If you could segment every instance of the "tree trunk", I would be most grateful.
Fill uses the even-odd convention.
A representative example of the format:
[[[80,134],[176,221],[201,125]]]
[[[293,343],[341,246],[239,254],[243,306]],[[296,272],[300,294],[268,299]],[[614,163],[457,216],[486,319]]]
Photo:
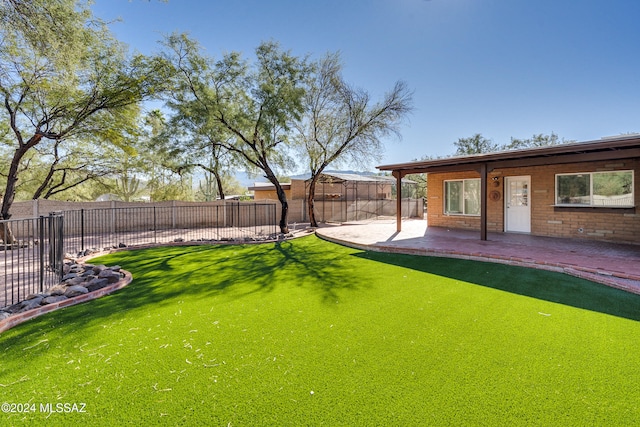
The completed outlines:
[[[308,212],[309,216],[310,226],[316,228],[319,226],[315,217],[314,205],[315,191],[317,180],[319,175],[314,175],[316,176],[312,176],[309,187],[309,192],[307,196]]]
[[[285,234],[289,232],[288,225],[288,204],[284,190],[279,183],[275,184],[278,197],[281,204],[281,218],[279,224],[280,229],[281,233]]]
[[[15,199],[16,184],[18,180],[18,170],[22,159],[26,153],[40,142],[42,138],[42,134],[34,134],[24,145],[18,132],[16,130],[19,140],[19,144],[14,153],[6,180],[5,190],[0,208],[0,220],[7,220],[11,218],[10,209]],[[0,228],[0,237],[6,245],[15,243],[15,239],[10,227],[7,225]],[[14,124],[12,121],[12,128]]]
[[[277,195],[279,200],[281,204],[281,216],[279,224],[280,229],[281,233],[285,234],[289,232],[288,225],[288,204],[285,192],[277,178],[271,169],[267,165],[267,167],[263,169],[265,173],[265,177],[275,186]]]
[[[213,172],[216,182],[220,199],[223,200],[225,199],[225,196],[223,188],[222,179],[216,168]]]
[[[11,218],[10,209],[14,201],[17,181],[18,181],[18,171],[21,160],[27,151],[27,147],[21,146],[20,148],[16,149],[11,163],[7,177],[5,191],[0,209],[0,220],[7,220]],[[15,243],[15,239],[10,227],[7,223],[0,228],[0,237],[5,245]]]
[[[0,224],[0,239],[4,244],[6,248],[7,245],[11,245],[15,243],[15,238],[10,227],[9,223],[5,223],[7,224]]]

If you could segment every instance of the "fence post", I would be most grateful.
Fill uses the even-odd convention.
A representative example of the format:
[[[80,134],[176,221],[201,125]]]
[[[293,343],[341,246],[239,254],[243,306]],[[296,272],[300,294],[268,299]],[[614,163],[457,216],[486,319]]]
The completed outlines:
[[[176,228],[176,200],[172,201],[172,229],[175,230]],[[155,211],[155,205],[154,207],[154,213]]]
[[[81,250],[83,253],[85,249],[84,240],[85,231],[84,228],[84,209],[81,209],[80,212],[80,225],[81,231],[80,229],[81,239]]]
[[[44,216],[39,216],[39,243],[40,241],[39,250],[39,259],[40,263],[39,276],[39,288],[41,292],[44,290],[44,249],[45,251],[44,242]]]
[[[157,223],[156,206],[153,206],[153,220],[154,240],[154,244],[157,243]],[[174,219],[173,217],[174,227],[173,227],[175,230],[175,205],[173,208],[173,213]]]
[[[58,238],[58,255],[57,259],[59,268],[58,267],[59,272],[59,276],[60,282],[64,274],[64,215],[57,215],[58,234],[57,232]]]
[[[112,201],[111,204],[111,228],[110,232],[113,234],[115,234],[116,230],[116,214],[115,201]]]

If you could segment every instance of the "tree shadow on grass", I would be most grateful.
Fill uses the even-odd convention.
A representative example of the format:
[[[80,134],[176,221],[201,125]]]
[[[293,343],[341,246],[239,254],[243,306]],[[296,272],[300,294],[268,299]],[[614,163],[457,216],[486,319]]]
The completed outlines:
[[[213,306],[259,293],[269,293],[280,287],[303,288],[318,296],[323,303],[332,304],[341,297],[345,297],[344,291],[355,291],[368,286],[363,279],[345,273],[340,264],[347,256],[347,249],[337,246],[335,251],[327,250],[326,243],[310,238],[306,243],[301,241],[241,246],[223,245],[217,246],[169,247],[121,252],[97,259],[94,263],[118,264],[133,274],[133,282],[117,292],[86,303],[52,312],[11,329],[0,335],[0,353],[7,357],[24,357],[23,347],[36,346],[28,352],[32,360],[47,358],[48,348],[52,346],[67,348],[74,343],[82,343],[82,335],[98,333],[104,329],[126,326],[136,329],[139,316],[155,315],[154,310],[163,306],[177,306],[185,300],[211,299]],[[161,310],[156,313],[168,313]]]
[[[23,325],[19,328],[26,333],[38,333],[54,327],[73,328],[79,320],[86,325],[102,324],[124,318],[130,310],[149,309],[154,306],[175,305],[178,301],[193,297],[200,299],[223,297],[218,302],[239,299],[253,294],[271,292],[279,286],[302,287],[318,295],[323,302],[334,304],[343,291],[354,291],[367,286],[365,280],[346,273],[340,264],[345,257],[345,249],[337,245],[335,251],[327,251],[326,243],[315,239],[301,239],[294,242],[285,241],[274,244],[164,247],[120,252],[91,261],[91,263],[118,264],[133,274],[133,283],[113,294],[80,305],[57,311],[31,321],[33,328]]]
[[[272,292],[277,286],[290,285],[307,288],[318,295],[325,302],[335,301],[342,290],[355,290],[366,285],[359,278],[345,275],[339,264],[341,256],[327,252],[322,245],[303,244],[285,241],[272,244],[264,245],[192,247],[169,251],[164,250],[134,251],[126,254],[126,258],[117,257],[125,270],[129,264],[135,281],[126,288],[127,296],[119,301],[123,310],[154,304],[162,304],[177,297],[194,296],[205,298],[219,296],[236,299],[260,292]]]
[[[529,268],[493,263],[448,258],[395,254],[376,252],[362,252],[353,255],[357,257],[394,265],[512,293],[583,309],[638,321],[640,320],[640,295],[631,293],[561,273]]]

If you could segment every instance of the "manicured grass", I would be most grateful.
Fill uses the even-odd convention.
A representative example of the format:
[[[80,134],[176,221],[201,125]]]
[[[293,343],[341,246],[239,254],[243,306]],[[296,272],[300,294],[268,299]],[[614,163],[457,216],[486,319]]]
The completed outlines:
[[[363,252],[324,242],[313,236],[275,245],[168,247],[118,253],[94,261],[119,266],[133,272],[134,283],[116,293],[93,302],[57,311],[0,334],[0,401],[18,403],[61,403],[86,403],[86,413],[20,414],[0,414],[1,425],[20,424],[23,419],[35,425],[208,425],[212,426],[301,425],[546,425],[634,425],[640,417],[640,297],[560,274],[478,262]]]

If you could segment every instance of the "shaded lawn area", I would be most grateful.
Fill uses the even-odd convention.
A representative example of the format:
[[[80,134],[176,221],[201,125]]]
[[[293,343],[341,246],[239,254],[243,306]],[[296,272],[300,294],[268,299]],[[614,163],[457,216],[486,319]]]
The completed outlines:
[[[311,236],[274,245],[167,247],[117,253],[92,261],[121,266],[133,273],[134,281],[118,293],[46,315],[0,334],[0,390],[3,403],[86,403],[86,413],[0,413],[2,425],[21,424],[21,420],[50,425],[302,425],[633,425],[640,417],[640,297],[562,274],[502,265],[451,259],[375,253],[346,248]]]

